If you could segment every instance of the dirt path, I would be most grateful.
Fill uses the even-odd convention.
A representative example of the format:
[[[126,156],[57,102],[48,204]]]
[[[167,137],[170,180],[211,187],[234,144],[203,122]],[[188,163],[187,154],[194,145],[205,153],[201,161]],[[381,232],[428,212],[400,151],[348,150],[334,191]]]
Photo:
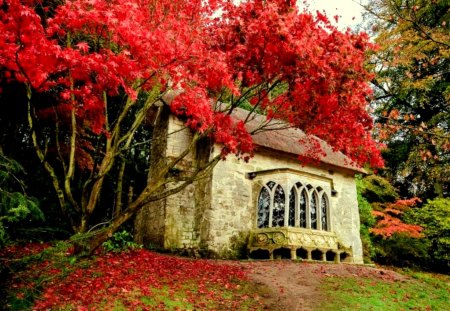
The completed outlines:
[[[305,311],[320,310],[320,303],[326,298],[320,291],[320,286],[325,277],[342,276],[348,276],[373,277],[382,279],[397,280],[405,279],[405,277],[392,271],[365,266],[342,264],[330,264],[298,262],[287,260],[279,261],[262,261],[242,262],[240,263],[249,273],[251,280],[255,283],[256,287],[262,294],[264,301],[267,302],[267,309],[278,311]]]

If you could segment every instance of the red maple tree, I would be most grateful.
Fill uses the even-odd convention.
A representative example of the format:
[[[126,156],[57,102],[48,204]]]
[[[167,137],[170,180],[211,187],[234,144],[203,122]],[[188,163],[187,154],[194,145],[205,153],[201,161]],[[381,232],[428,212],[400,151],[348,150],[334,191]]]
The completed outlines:
[[[406,211],[415,206],[415,205],[422,200],[416,197],[411,199],[399,200],[393,203],[387,203],[382,211],[373,210],[372,214],[377,218],[377,222],[374,227],[370,229],[370,232],[384,238],[389,238],[395,234],[403,234],[409,237],[415,238],[419,238],[423,237],[422,233],[423,229],[420,225],[408,224],[401,219],[401,215]]]
[[[4,0],[0,10],[0,79],[22,83],[27,89],[29,127],[36,153],[48,172],[57,194],[62,211],[70,219],[74,232],[85,233],[92,227],[92,215],[100,203],[105,178],[115,166],[122,170],[138,130],[144,125],[147,114],[170,93],[176,94],[170,104],[172,112],[182,117],[194,134],[193,143],[180,156],[161,168],[143,188],[125,203],[120,174],[117,180],[117,207],[114,219],[88,243],[91,251],[148,202],[178,191],[209,171],[220,158],[232,153],[247,159],[253,150],[251,134],[245,128],[245,121],[235,122],[229,117],[233,109],[247,104],[250,114],[257,112],[265,114],[268,121],[276,118],[325,140],[336,150],[342,151],[359,164],[369,163],[375,167],[383,165],[378,147],[371,137],[372,121],[367,108],[367,100],[371,93],[367,82],[372,77],[363,67],[364,54],[370,46],[367,35],[338,31],[324,15],[299,11],[293,2],[281,0],[266,1],[256,0],[237,4],[224,0],[72,0],[61,2],[30,0]],[[167,174],[193,147],[204,136],[223,146],[222,154],[192,172],[191,176],[182,180],[168,179]],[[43,105],[34,100],[38,94],[50,99],[51,104]],[[37,124],[51,124],[52,131],[39,131]],[[170,183],[177,184],[162,194],[156,190]]]

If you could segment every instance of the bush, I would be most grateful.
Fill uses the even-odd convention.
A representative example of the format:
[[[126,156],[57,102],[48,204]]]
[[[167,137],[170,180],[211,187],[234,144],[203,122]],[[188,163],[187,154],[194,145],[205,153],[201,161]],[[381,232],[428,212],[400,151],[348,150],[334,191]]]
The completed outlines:
[[[236,235],[233,235],[230,239],[230,247],[231,251],[228,257],[230,259],[247,259],[248,257],[248,250],[247,248],[249,240],[249,236],[250,236],[249,232],[240,232]]]
[[[369,230],[369,228],[363,224],[361,224],[360,229],[360,234],[363,250],[363,258],[365,263],[371,263],[376,254],[375,250],[375,246],[373,244]]]
[[[369,262],[372,260],[378,263],[388,265],[393,265],[403,267],[423,267],[429,263],[429,241],[420,237],[420,228],[415,221],[411,220],[407,215],[412,210],[418,209],[411,209],[419,200],[415,198],[407,200],[399,200],[395,188],[391,186],[387,180],[381,177],[372,175],[364,178],[357,178],[358,202],[359,207],[361,224],[360,231],[363,248],[364,261]],[[373,215],[378,214],[378,221]]]
[[[44,221],[44,216],[39,207],[39,202],[34,198],[28,197],[25,191],[25,186],[22,180],[21,176],[24,172],[23,168],[18,162],[8,158],[3,155],[0,149],[0,248],[4,247],[9,242],[12,230],[22,224],[19,223],[26,221]]]
[[[407,216],[410,221],[415,222],[425,228],[424,232],[425,238],[428,242],[429,246],[429,250],[430,260],[429,264],[432,269],[447,273],[450,273],[450,198],[437,198],[439,199],[429,200],[422,208],[411,211]]]
[[[362,243],[363,251],[364,263],[371,263],[375,255],[375,249],[371,239],[369,229],[375,225],[375,218],[372,214],[373,209],[370,203],[362,196],[363,186],[362,178],[358,177],[357,180],[357,191],[358,189],[357,198],[360,216],[360,224],[361,222],[360,230],[360,234]]]
[[[384,265],[392,265],[400,267],[416,267],[414,268],[425,267],[428,263],[430,258],[428,253],[429,245],[428,241],[425,239],[412,238],[400,233],[396,233],[387,239],[379,237],[374,238],[375,252],[374,261]]]
[[[123,230],[123,231],[114,233],[112,237],[105,242],[102,245],[105,250],[109,252],[119,252],[136,249],[142,248],[142,246],[134,242],[132,234],[131,234],[125,230]]]

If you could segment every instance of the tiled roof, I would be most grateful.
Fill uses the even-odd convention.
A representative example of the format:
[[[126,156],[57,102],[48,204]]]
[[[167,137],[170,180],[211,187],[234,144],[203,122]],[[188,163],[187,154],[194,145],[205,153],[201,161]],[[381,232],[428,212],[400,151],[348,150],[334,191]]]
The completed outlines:
[[[308,148],[303,141],[308,142],[308,136],[302,131],[296,128],[289,127],[275,130],[271,130],[259,132],[252,136],[254,143],[258,146],[295,155],[306,155]],[[333,151],[332,147],[326,143],[326,142],[315,137],[320,143],[324,155],[319,155],[319,161],[325,164],[337,167],[348,169],[355,172],[366,173],[364,169],[360,167],[346,156],[340,152]],[[264,122],[266,122],[266,117],[262,115],[253,114],[250,119],[246,124],[247,131],[251,132],[259,127]],[[242,109],[237,108],[232,112],[232,117],[236,120],[245,120],[249,112]],[[275,121],[270,123],[269,122],[269,127],[284,127],[280,121]],[[303,143],[299,143],[301,139]]]
[[[305,155],[308,149],[305,143],[300,143],[301,140],[308,142],[308,136],[302,131],[296,128],[291,127],[282,129],[263,131],[253,135],[253,142],[258,146],[295,155]],[[340,152],[333,151],[332,147],[319,138],[315,137],[320,143],[324,155],[319,156],[319,161],[324,164],[331,166],[348,169],[354,172],[367,173],[364,169],[360,167],[345,155]],[[250,132],[259,127],[264,122],[266,122],[266,117],[258,114],[252,114],[246,124],[246,128]],[[236,107],[233,111],[232,116],[235,120],[245,120],[249,113],[249,111]],[[164,103],[170,103],[176,95],[176,92],[169,92],[164,97]],[[269,127],[280,127],[281,120],[269,123]]]

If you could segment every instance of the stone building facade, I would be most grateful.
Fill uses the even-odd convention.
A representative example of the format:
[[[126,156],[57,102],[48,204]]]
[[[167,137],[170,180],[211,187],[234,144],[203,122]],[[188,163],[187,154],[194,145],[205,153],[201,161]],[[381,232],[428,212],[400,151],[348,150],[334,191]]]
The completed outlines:
[[[145,241],[169,249],[196,249],[207,250],[222,257],[233,254],[244,242],[249,256],[257,258],[299,258],[312,260],[341,261],[362,263],[362,247],[359,232],[360,224],[354,175],[365,171],[353,165],[344,155],[334,152],[322,141],[323,154],[319,162],[302,166],[297,156],[306,150],[298,141],[306,134],[293,128],[269,132],[262,132],[253,137],[258,150],[248,163],[230,156],[216,165],[211,176],[198,181],[176,194],[151,204],[159,205],[141,220],[150,229]],[[166,120],[155,128],[155,137],[166,137],[157,152],[159,161],[175,157],[187,147],[192,135],[175,116],[168,114]],[[179,173],[192,167],[197,161],[207,160],[220,152],[220,146],[212,146],[204,143],[203,149],[186,158],[178,166]],[[238,110],[233,117],[242,119]],[[259,120],[253,120],[254,125]]]

